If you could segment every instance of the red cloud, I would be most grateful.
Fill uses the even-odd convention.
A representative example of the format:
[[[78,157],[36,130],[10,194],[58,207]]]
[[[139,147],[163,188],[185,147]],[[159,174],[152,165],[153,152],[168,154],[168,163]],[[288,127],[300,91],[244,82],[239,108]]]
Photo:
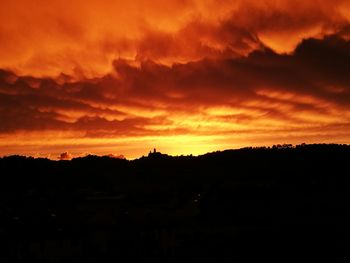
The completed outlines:
[[[347,142],[350,138],[348,130],[350,123],[350,79],[349,4],[346,0],[290,1],[258,0],[219,1],[171,0],[164,4],[156,0],[127,2],[91,1],[83,5],[78,2],[70,3],[70,9],[65,8],[65,1],[53,1],[47,4],[33,6],[32,1],[23,0],[20,5],[4,0],[0,14],[0,71],[0,145],[4,154],[17,151],[38,152],[45,148],[49,152],[97,152],[101,154],[123,150],[128,157],[158,143],[165,149],[179,149],[186,145],[194,151],[209,150],[216,145],[224,146],[237,141],[248,144],[272,142],[284,137],[293,139],[295,143],[316,139],[324,141]]]
[[[168,65],[176,63],[184,63],[205,58],[224,58],[244,55],[265,45],[280,53],[291,52],[303,39],[313,37],[322,37],[327,34],[338,32],[348,25],[350,17],[349,12],[350,7],[347,0],[319,0],[315,1],[293,0],[280,1],[270,0],[207,1],[197,0],[170,0],[163,3],[158,0],[139,0],[128,2],[122,1],[94,0],[87,2],[74,2],[63,0],[52,0],[49,5],[45,2],[38,4],[28,0],[24,0],[19,4],[9,0],[3,0],[0,15],[0,58],[0,68],[9,68],[22,75],[49,76],[57,76],[64,73],[78,79],[101,76],[111,71],[111,63],[115,58],[143,60],[147,59]]]

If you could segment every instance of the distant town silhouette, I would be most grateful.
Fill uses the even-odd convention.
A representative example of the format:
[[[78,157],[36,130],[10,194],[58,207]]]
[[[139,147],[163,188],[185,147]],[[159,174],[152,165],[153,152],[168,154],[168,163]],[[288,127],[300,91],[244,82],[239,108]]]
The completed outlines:
[[[11,156],[0,158],[0,221],[0,262],[250,262],[349,262],[350,228],[350,146],[333,144],[294,145],[286,144],[269,147],[247,148],[210,153],[199,156],[170,156],[159,152],[155,149],[146,156],[131,161],[121,158],[89,156],[60,161],[20,156]]]

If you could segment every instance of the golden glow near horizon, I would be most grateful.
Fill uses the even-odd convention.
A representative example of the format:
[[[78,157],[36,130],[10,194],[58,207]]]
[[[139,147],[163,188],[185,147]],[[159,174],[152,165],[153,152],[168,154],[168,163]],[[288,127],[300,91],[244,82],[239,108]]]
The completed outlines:
[[[350,66],[350,6],[347,0],[319,0],[315,1],[293,0],[240,0],[232,1],[210,0],[150,0],[114,1],[110,0],[72,1],[65,0],[39,1],[22,0],[18,1],[3,0],[0,15],[0,155],[20,154],[56,158],[63,152],[70,152],[74,156],[81,156],[88,153],[124,155],[128,158],[137,158],[155,147],[163,152],[175,155],[184,154],[200,154],[216,150],[283,143],[350,143],[350,78],[347,70]]]

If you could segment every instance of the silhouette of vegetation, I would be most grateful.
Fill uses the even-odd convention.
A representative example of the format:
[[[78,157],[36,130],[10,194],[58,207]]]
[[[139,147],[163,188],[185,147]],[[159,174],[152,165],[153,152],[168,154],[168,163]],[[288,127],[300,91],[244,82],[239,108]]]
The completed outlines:
[[[68,161],[55,161],[17,156],[4,157],[0,159],[0,248],[0,262],[204,262],[349,262],[350,230],[350,145],[303,145],[294,146],[290,145],[277,145],[273,147],[248,148],[210,153],[198,157],[188,156],[173,157],[153,151],[146,157],[131,161],[106,157],[89,156]]]

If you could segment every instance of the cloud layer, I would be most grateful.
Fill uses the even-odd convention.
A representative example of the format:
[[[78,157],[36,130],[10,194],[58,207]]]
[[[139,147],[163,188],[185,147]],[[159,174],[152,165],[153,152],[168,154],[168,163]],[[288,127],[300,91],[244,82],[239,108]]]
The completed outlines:
[[[281,1],[204,1],[185,0],[169,1],[132,1],[126,4],[115,1],[94,1],[84,2],[53,1],[51,6],[23,0],[20,4],[4,0],[1,16],[0,40],[0,57],[0,138],[1,154],[22,153],[26,154],[71,152],[76,153],[93,152],[123,154],[127,157],[136,157],[154,146],[159,146],[172,153],[200,153],[211,150],[253,145],[289,142],[350,142],[350,76],[348,72],[350,65],[350,7],[347,1],[315,1],[311,3],[299,0]]]
[[[119,58],[140,61],[146,59],[169,65],[208,58],[230,58],[246,54],[267,45],[278,53],[291,52],[305,38],[318,37],[337,32],[347,25],[350,18],[348,0],[318,0],[314,1],[294,0],[240,0],[232,1],[210,0],[171,0],[167,1],[153,0],[146,1],[142,0],[126,1],[98,0],[84,1],[52,0],[49,5],[45,0],[32,1],[28,0],[14,1],[6,0],[1,2],[0,19],[0,67],[10,69],[21,75],[56,76],[62,73],[74,76],[76,78],[101,76],[112,71],[111,62]]]

